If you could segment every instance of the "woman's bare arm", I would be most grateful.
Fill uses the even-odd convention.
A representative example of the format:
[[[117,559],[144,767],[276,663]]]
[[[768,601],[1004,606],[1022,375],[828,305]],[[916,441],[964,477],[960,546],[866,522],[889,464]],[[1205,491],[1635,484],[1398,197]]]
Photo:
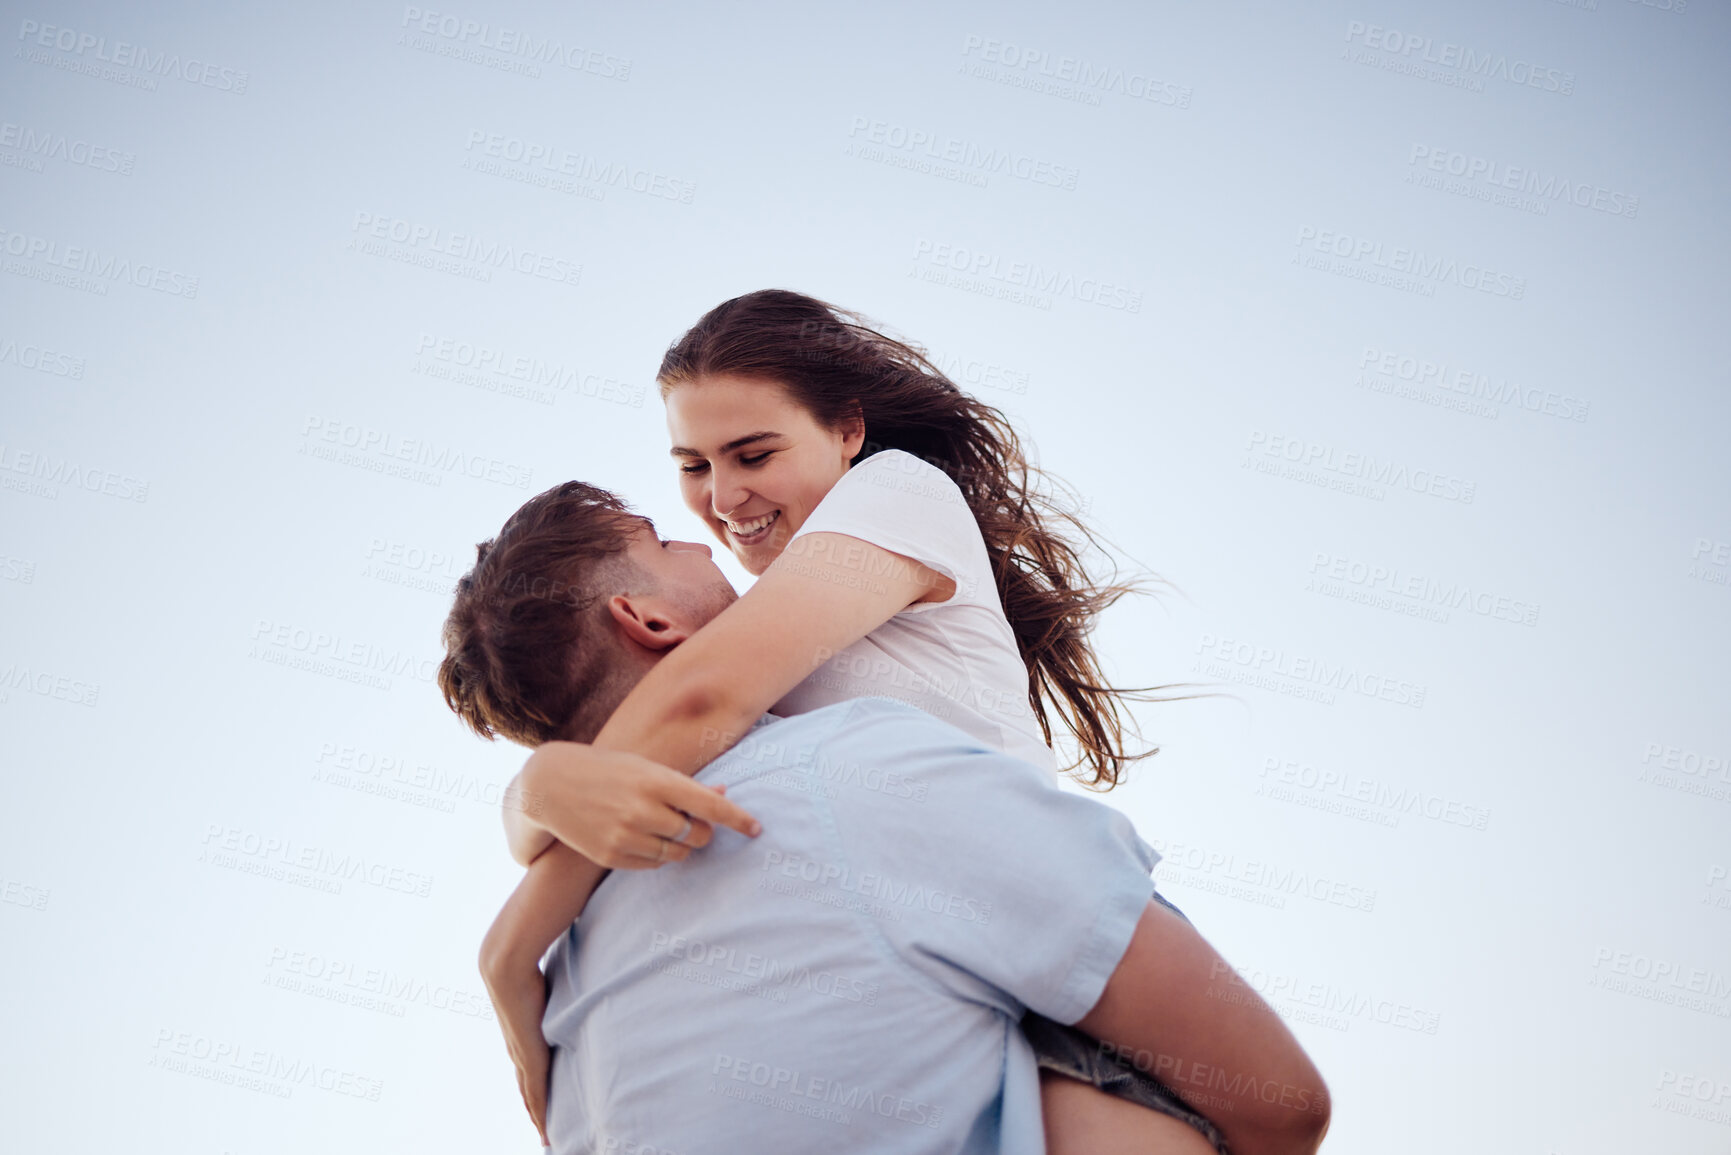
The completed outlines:
[[[903,556],[845,534],[819,532],[795,539],[744,595],[658,663],[626,697],[596,737],[597,747],[627,750],[692,774],[736,742],[736,737],[833,654],[853,644],[916,601],[948,599],[955,582]]]
[[[947,600],[955,591],[954,581],[910,559],[848,535],[823,532],[797,537],[744,595],[663,657],[625,698],[595,738],[594,749],[630,752],[690,776],[723,752],[769,708],[833,654],[847,648],[914,602]],[[580,833],[585,823],[599,829],[609,816],[572,813],[571,792],[559,786],[561,779],[582,774],[579,743],[547,743],[533,752],[512,786],[525,805],[506,812],[507,839],[516,860],[528,863],[565,828]]]
[[[546,981],[538,966],[541,954],[576,919],[606,871],[565,846],[556,844],[532,864],[484,938],[478,963],[516,1072],[521,1096],[544,1145],[550,1050],[540,1027],[546,1003]]]

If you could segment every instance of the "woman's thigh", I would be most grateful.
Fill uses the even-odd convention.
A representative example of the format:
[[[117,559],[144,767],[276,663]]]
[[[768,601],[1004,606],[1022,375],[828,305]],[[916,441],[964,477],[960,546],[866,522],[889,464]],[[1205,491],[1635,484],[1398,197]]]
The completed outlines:
[[[1046,1070],[1041,1071],[1041,1093],[1047,1155],[1216,1155],[1214,1146],[1188,1123],[1109,1094],[1092,1085]]]

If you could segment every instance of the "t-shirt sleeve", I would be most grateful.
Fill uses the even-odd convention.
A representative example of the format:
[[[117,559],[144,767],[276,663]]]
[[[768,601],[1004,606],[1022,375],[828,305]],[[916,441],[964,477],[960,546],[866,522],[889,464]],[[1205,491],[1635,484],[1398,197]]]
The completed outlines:
[[[856,909],[870,930],[924,981],[936,982],[960,997],[993,1003],[1014,1015],[1026,1006],[1060,1023],[1073,1023],[1094,1007],[1126,949],[1154,889],[1150,873],[1160,857],[1136,832],[1128,817],[1099,801],[1062,790],[1038,767],[981,745],[951,726],[896,701],[862,698],[832,742],[862,752],[861,765],[869,766],[874,749],[896,789],[862,790],[833,802],[839,850]]]
[[[811,513],[794,538],[817,532],[832,532],[857,538],[925,565],[956,582],[957,592],[950,601],[974,601],[990,573],[984,541],[976,519],[956,483],[940,469],[904,451],[885,449],[848,470]]]

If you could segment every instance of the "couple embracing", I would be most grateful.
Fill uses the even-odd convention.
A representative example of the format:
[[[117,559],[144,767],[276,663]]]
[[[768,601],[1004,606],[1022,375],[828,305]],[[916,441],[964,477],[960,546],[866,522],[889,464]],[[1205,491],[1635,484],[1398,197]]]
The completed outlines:
[[[1151,882],[1157,855],[1117,810],[1058,786],[1055,729],[1078,750],[1077,779],[1108,789],[1138,756],[1125,750],[1125,702],[1145,693],[1109,686],[1088,640],[1095,616],[1129,587],[1091,582],[1081,560],[1089,530],[1042,490],[1003,414],[958,390],[919,350],[820,300],[770,289],[715,307],[668,350],[657,375],[684,503],[757,580],[738,597],[703,544],[668,539],[608,491],[571,481],[532,498],[489,540],[457,587],[438,678],[447,703],[475,732],[532,747],[504,814],[508,845],[526,873],[484,939],[480,961],[531,1118],[553,1151],[659,1155],[816,1152],[1311,1152],[1330,1118],[1324,1081],[1287,1029]]]

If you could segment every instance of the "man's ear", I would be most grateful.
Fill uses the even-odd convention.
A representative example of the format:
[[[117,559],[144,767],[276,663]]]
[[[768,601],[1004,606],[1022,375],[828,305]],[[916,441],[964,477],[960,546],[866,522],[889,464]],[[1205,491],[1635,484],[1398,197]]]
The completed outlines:
[[[634,599],[625,595],[614,595],[607,603],[608,611],[627,639],[647,649],[658,651],[668,650],[684,641],[692,632],[676,622],[658,605],[646,599]]]

